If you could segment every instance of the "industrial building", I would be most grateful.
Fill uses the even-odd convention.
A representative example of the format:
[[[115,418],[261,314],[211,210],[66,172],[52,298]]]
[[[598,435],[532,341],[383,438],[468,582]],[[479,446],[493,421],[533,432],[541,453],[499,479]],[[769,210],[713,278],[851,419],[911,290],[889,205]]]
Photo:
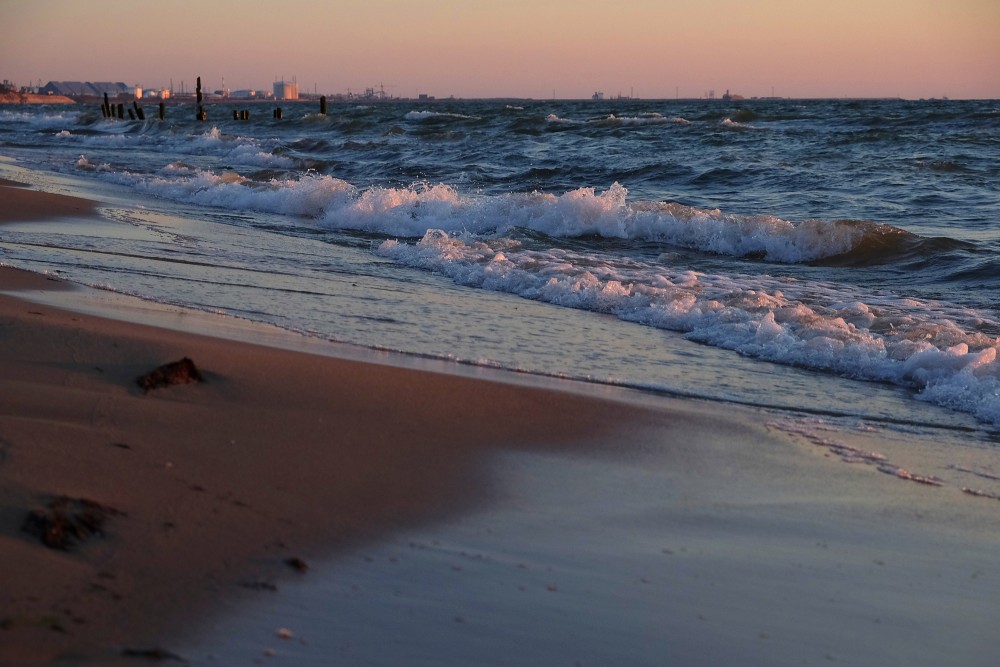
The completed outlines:
[[[135,96],[135,88],[120,82],[90,82],[68,81],[51,81],[39,89],[39,94],[62,95],[72,97],[88,96],[101,97],[106,93],[109,97],[126,96]]]
[[[298,82],[293,80],[292,82],[280,81],[276,81],[273,85],[273,95],[276,100],[299,100]]]

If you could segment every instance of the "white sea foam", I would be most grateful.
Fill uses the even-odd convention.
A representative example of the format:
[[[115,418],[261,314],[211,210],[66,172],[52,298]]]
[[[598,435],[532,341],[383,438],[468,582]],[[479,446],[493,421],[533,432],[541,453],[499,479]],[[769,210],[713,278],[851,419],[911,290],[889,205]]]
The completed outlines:
[[[430,229],[442,229],[448,232],[505,233],[519,227],[558,237],[594,236],[651,241],[736,257],[758,256],[773,262],[798,263],[851,252],[864,238],[865,228],[847,223],[811,221],[796,224],[773,216],[732,214],[663,202],[627,202],[627,189],[616,183],[601,193],[592,188],[581,188],[558,195],[534,192],[491,196],[465,196],[449,185],[419,183],[406,188],[374,187],[362,190],[333,177],[308,175],[296,179],[274,180],[262,184],[215,173],[170,165],[155,178],[125,172],[115,179],[166,198],[239,210],[290,211],[317,217],[323,226],[418,238]],[[236,163],[280,167],[289,159],[258,150],[255,144],[237,143],[228,153]],[[77,167],[90,170],[94,168],[83,158]],[[336,187],[316,187],[316,183],[336,183]],[[205,140],[216,141],[214,130]]]
[[[407,120],[414,121],[419,121],[437,118],[449,118],[465,120],[478,120],[480,117],[455,113],[427,111],[410,111],[403,117]]]
[[[352,228],[401,236],[418,237],[429,229],[443,229],[449,232],[503,233],[515,228],[523,228],[559,237],[595,236],[656,241],[725,255],[762,257],[776,262],[803,262],[850,252],[862,239],[865,229],[854,225],[813,221],[796,224],[771,216],[746,216],[699,209],[673,203],[651,202],[627,203],[627,189],[616,183],[600,194],[593,188],[582,188],[559,195],[536,193],[519,193],[490,197],[467,197],[447,186],[371,190],[360,195],[366,202],[349,210],[328,209],[323,219],[325,224],[336,227]],[[358,216],[359,210],[370,215]]]
[[[633,126],[642,126],[666,124],[691,124],[689,120],[678,117],[666,117],[658,113],[646,113],[635,116],[620,116],[612,114],[602,118],[586,120],[571,119],[563,118],[551,113],[546,118],[546,122],[556,125],[571,126],[581,126],[585,125],[610,127]]]
[[[851,288],[800,283],[763,276],[713,275],[630,261],[619,265],[597,256],[582,256],[565,250],[527,251],[508,241],[457,238],[442,230],[429,230],[419,242],[410,244],[388,239],[377,252],[404,264],[441,273],[464,285],[505,292],[558,305],[614,315],[623,320],[686,333],[689,338],[760,359],[833,372],[858,379],[889,382],[919,390],[922,399],[973,414],[982,420],[1000,425],[1000,340],[964,328],[964,322],[950,321],[936,304],[884,297],[867,304]],[[965,321],[978,321],[982,314],[967,310]]]
[[[127,185],[161,198],[236,211],[260,211],[299,216],[317,217],[328,207],[353,198],[355,187],[334,177],[308,174],[296,179],[273,179],[264,183],[255,183],[235,172],[212,172],[175,162],[164,167],[158,176],[153,177],[127,172],[116,172],[107,176],[110,180]],[[97,168],[81,156],[78,166],[83,169],[106,171],[107,164]]]
[[[651,113],[638,116],[617,116],[613,114],[604,119],[601,124],[616,126],[629,126],[656,125],[674,122],[672,120],[657,113]]]
[[[84,156],[82,154],[76,162],[77,168],[83,171],[98,172],[112,172],[110,165],[106,163],[93,163]]]
[[[562,118],[554,114],[549,114],[545,120],[550,124],[573,125],[584,125],[588,121]]]
[[[752,125],[747,123],[743,123],[735,121],[729,118],[726,118],[719,124],[723,127],[729,129],[741,130],[750,129],[758,129]]]

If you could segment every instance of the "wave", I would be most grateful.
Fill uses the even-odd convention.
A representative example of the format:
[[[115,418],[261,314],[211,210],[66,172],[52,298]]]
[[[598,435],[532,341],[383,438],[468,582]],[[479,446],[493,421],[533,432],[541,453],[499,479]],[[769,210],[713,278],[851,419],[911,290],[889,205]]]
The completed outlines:
[[[481,120],[479,116],[474,116],[448,112],[420,111],[411,111],[404,115],[404,120],[415,121],[421,121],[437,119]]]
[[[789,264],[822,263],[850,266],[874,265],[937,250],[946,240],[931,241],[889,225],[853,220],[792,222],[770,215],[749,215],[702,209],[673,202],[628,201],[626,188],[617,182],[601,193],[592,188],[578,188],[559,195],[537,192],[484,196],[466,196],[450,185],[419,182],[407,187],[373,187],[362,189],[335,177],[311,173],[292,178],[255,181],[229,171],[219,172],[198,169],[182,162],[171,163],[154,176],[128,172],[115,172],[105,163],[92,163],[82,155],[76,165],[81,170],[103,172],[106,177],[166,199],[243,211],[260,211],[311,216],[328,229],[346,229],[417,239],[433,228],[451,233],[504,234],[519,228],[559,238],[595,237],[653,242],[713,254]],[[232,159],[266,168],[283,168],[290,159],[259,151],[253,144],[238,144],[229,151]],[[217,141],[214,130],[206,135],[205,141]]]
[[[589,126],[607,127],[642,126],[669,124],[687,125],[691,122],[685,118],[664,116],[656,112],[640,114],[636,116],[618,116],[613,114],[597,119],[583,120],[562,118],[555,114],[549,114],[544,121],[551,126],[560,127]]]
[[[740,122],[726,117],[720,124],[724,128],[736,130],[749,130],[758,129],[757,127],[746,122]]]
[[[9,123],[26,126],[40,130],[57,129],[61,130],[88,124],[88,113],[80,111],[68,111],[64,110],[39,113],[35,111],[22,111],[0,110],[0,125]]]
[[[858,227],[863,232],[859,242],[847,252],[823,258],[813,263],[820,266],[865,267],[883,265],[910,266],[922,269],[924,264],[945,264],[944,259],[954,254],[974,253],[977,247],[973,244],[945,237],[924,237],[887,224],[878,224],[866,221],[842,220],[838,224]]]
[[[167,132],[147,131],[121,131],[94,133],[82,133],[78,130],[62,130],[54,135],[57,141],[61,141],[84,150],[92,149],[97,151],[129,149],[153,150],[165,155],[185,154],[210,156],[222,160],[231,165],[290,169],[301,167],[300,161],[288,155],[289,150],[276,140],[265,140],[224,133],[216,126],[206,131],[180,137]],[[309,152],[308,143],[302,151]]]
[[[441,273],[463,285],[509,293],[562,306],[614,315],[622,320],[685,333],[690,339],[760,359],[835,373],[863,380],[888,382],[917,390],[920,398],[964,412],[1000,427],[1000,341],[974,329],[985,320],[979,312],[931,302],[865,294],[851,288],[763,276],[718,275],[671,269],[667,264],[631,261],[618,262],[595,255],[559,249],[532,252],[511,239],[459,239],[442,230],[430,230],[413,245],[389,239],[381,244],[377,253],[409,266]]]
[[[593,188],[581,188],[558,195],[539,193],[510,194],[490,197],[465,197],[449,186],[424,184],[404,189],[374,188],[362,192],[345,208],[329,207],[321,219],[326,226],[417,238],[434,228],[452,233],[503,234],[515,229],[526,229],[553,237],[596,237],[656,242],[719,255],[756,258],[772,262],[799,263],[846,255],[864,243],[867,236],[884,234],[884,227],[872,223],[807,221],[798,225],[774,216],[729,214],[717,210],[705,210],[670,202],[627,202],[627,189],[616,183],[600,194]]]

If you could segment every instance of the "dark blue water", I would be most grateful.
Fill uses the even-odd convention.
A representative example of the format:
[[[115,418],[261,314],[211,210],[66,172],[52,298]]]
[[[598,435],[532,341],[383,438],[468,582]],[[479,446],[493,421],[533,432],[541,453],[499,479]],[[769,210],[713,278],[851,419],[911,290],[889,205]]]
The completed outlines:
[[[968,414],[985,427],[1000,426],[1000,103],[993,101],[748,101],[521,102],[483,101],[331,106],[325,117],[314,103],[285,104],[283,121],[273,120],[270,105],[250,105],[251,121],[232,121],[233,104],[209,104],[207,122],[196,122],[190,106],[169,106],[166,121],[107,121],[96,107],[8,107],[0,112],[0,152],[33,169],[77,179],[109,203],[102,228],[87,235],[76,229],[4,230],[0,260],[143,298],[237,315],[326,338],[459,361],[747,401],[918,422],[944,423]]]

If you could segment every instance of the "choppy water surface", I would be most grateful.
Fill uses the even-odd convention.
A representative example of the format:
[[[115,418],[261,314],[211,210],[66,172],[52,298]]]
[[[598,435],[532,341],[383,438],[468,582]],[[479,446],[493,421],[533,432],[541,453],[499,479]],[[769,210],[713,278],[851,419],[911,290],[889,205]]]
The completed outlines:
[[[251,107],[251,121],[231,121],[233,104],[208,105],[209,121],[197,123],[190,106],[170,106],[166,120],[107,121],[96,107],[5,107],[0,110],[0,152],[72,189],[80,184],[107,203],[102,223],[9,226],[0,232],[0,261],[156,301],[235,315],[338,341],[472,363],[754,403],[873,418],[896,423],[991,431],[1000,425],[1000,104],[995,101],[739,101],[504,102],[498,101],[333,105],[325,117],[312,102],[284,106],[284,120],[274,121],[267,105]]]

